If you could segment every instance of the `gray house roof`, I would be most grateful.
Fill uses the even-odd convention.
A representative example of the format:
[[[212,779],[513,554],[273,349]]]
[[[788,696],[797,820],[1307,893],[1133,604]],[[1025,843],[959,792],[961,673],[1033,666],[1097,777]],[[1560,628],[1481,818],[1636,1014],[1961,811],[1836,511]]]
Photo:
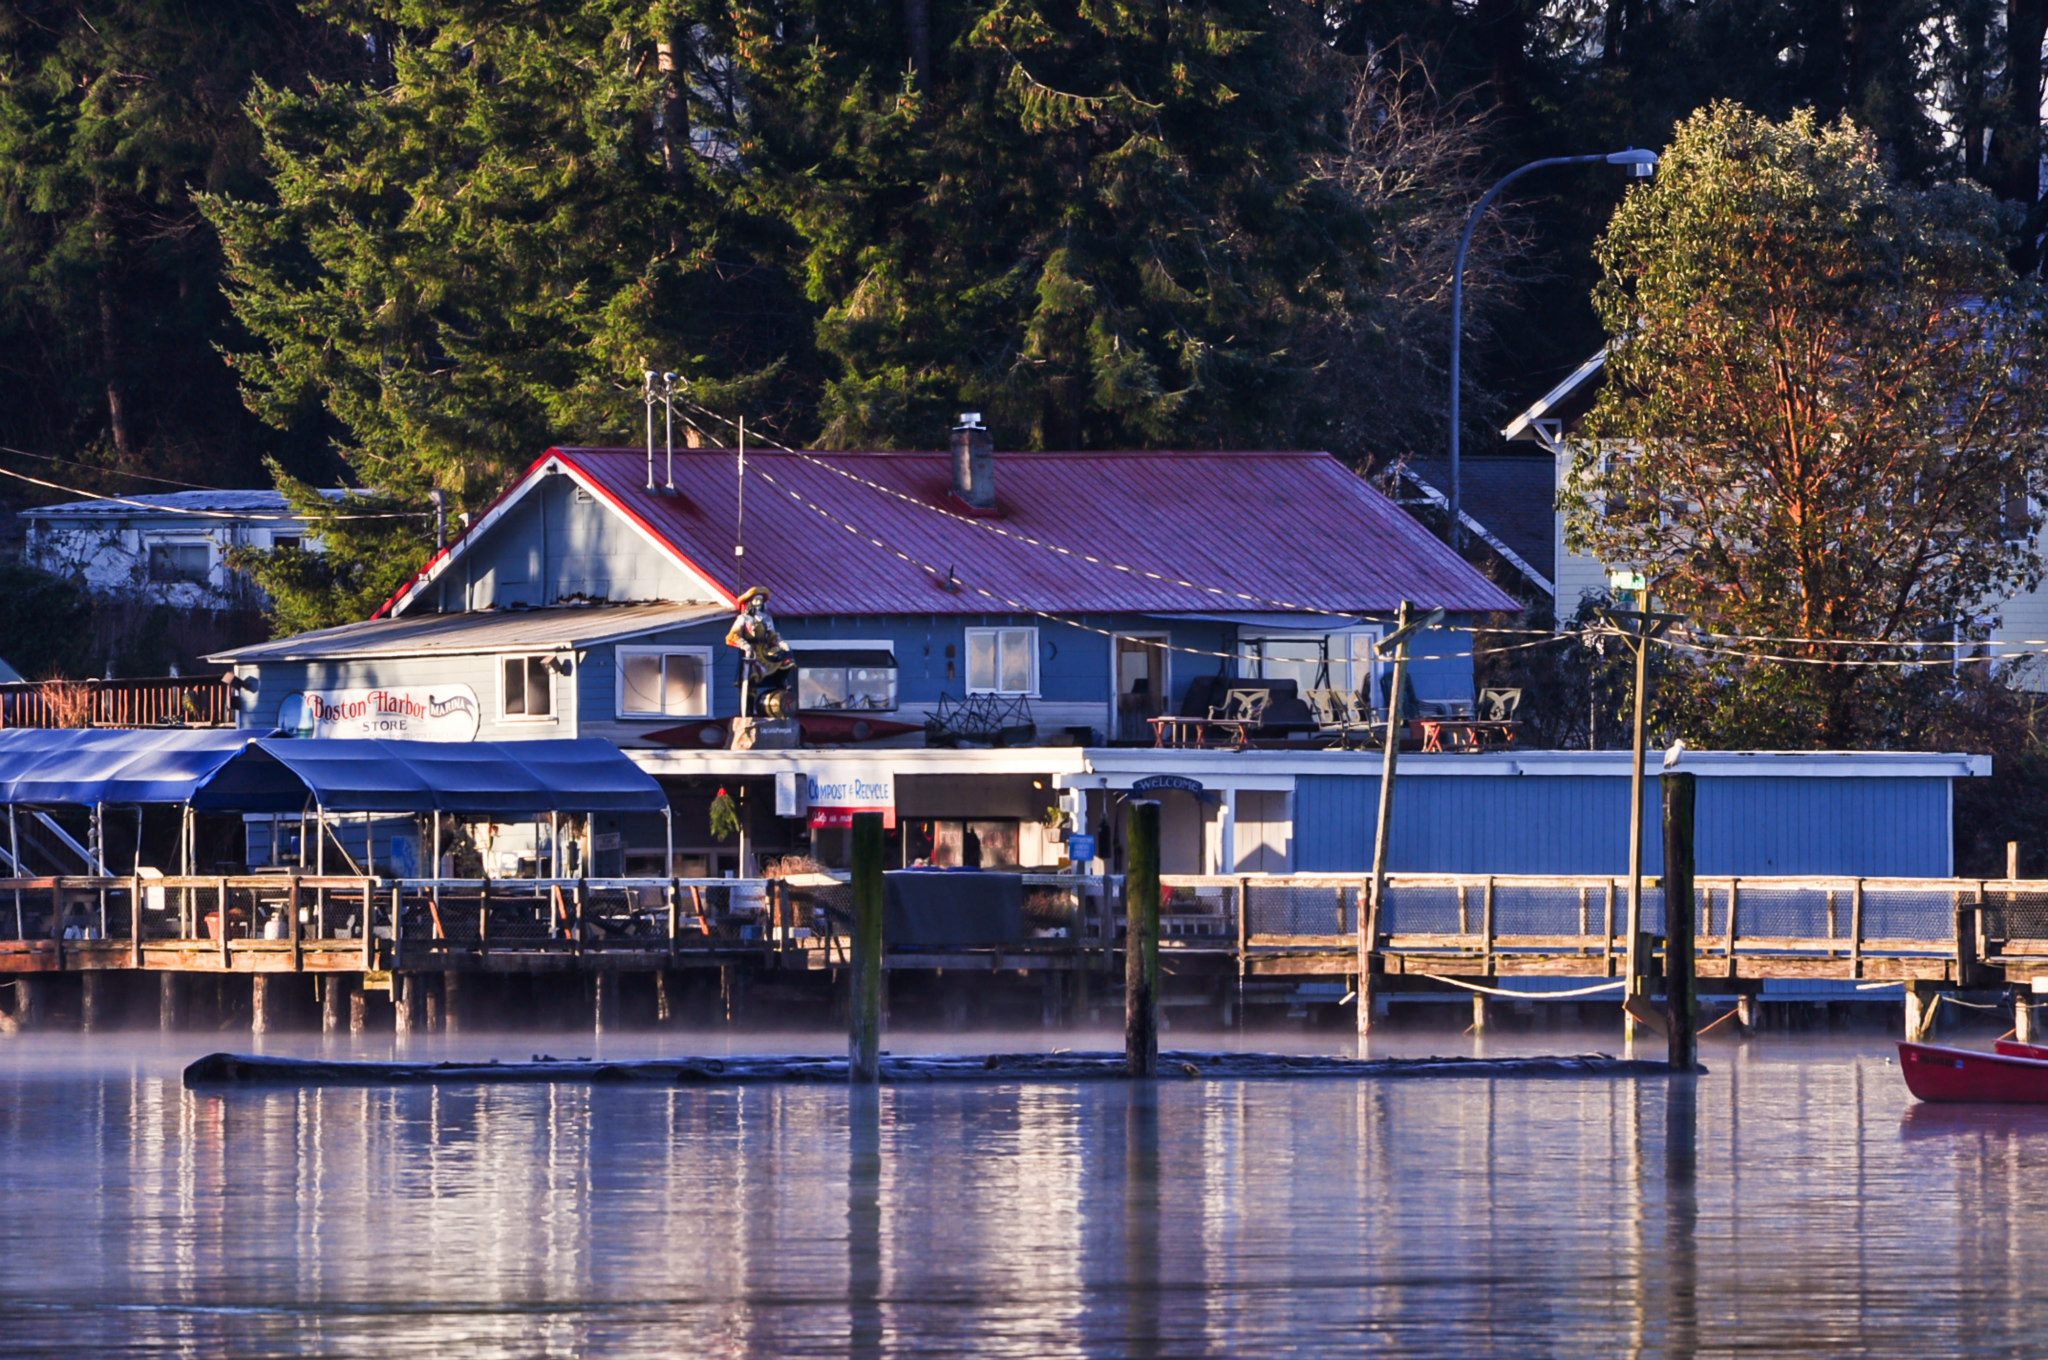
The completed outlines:
[[[733,615],[731,607],[721,604],[659,602],[623,605],[577,605],[415,615],[336,626],[210,655],[209,662],[240,664],[375,657],[393,658],[434,654],[482,654],[567,648],[655,632]]]
[[[270,489],[209,489],[88,499],[29,508],[20,512],[23,518],[42,521],[74,519],[129,518],[157,513],[173,516],[298,519],[282,492]],[[348,493],[339,489],[322,489],[320,495],[336,501]]]

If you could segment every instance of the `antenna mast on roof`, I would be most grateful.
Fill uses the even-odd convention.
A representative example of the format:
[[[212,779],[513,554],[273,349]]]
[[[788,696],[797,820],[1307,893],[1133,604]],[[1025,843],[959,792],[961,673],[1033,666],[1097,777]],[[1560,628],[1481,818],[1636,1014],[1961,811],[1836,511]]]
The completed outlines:
[[[643,368],[643,397],[646,410],[646,489],[654,490],[653,463],[653,408],[656,398],[655,381],[658,375],[653,370]]]
[[[673,393],[677,375],[672,372],[665,372],[661,375],[663,387],[662,393],[665,410],[666,456],[666,475],[665,490],[672,494],[675,490],[673,475]]]
[[[738,480],[737,497],[737,513],[735,535],[735,560],[744,558],[744,493],[746,469],[745,415],[741,415],[737,422],[738,436],[737,463]]]

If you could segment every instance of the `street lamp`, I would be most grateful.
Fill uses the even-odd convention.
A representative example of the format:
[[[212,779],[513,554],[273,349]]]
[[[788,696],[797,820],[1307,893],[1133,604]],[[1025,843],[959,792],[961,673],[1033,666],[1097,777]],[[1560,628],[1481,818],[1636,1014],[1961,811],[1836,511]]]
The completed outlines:
[[[1452,325],[1450,354],[1449,457],[1451,541],[1454,550],[1462,548],[1460,437],[1462,314],[1462,278],[1466,254],[1477,226],[1485,211],[1508,185],[1530,172],[1551,167],[1605,163],[1625,167],[1631,178],[1642,179],[1653,175],[1659,159],[1656,152],[1632,148],[1616,152],[1544,158],[1532,161],[1508,173],[1488,189],[1469,214],[1455,256],[1452,290]]]

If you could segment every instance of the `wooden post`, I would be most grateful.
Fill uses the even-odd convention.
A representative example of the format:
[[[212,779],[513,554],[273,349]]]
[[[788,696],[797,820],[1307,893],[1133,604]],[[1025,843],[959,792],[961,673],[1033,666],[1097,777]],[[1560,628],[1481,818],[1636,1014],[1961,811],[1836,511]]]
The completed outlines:
[[[2008,841],[2006,847],[2006,877],[2008,881],[2015,881],[2019,877],[2018,868],[2019,843],[2015,841]]]
[[[849,1080],[856,1084],[878,1083],[883,969],[884,833],[882,813],[854,813],[852,831],[852,884],[854,923],[851,947],[849,1026]]]
[[[1697,1022],[1694,875],[1695,774],[1667,770],[1661,779],[1664,821],[1664,862],[1662,878],[1666,916],[1665,1005],[1669,1067],[1687,1073],[1697,1068]]]
[[[347,1006],[348,977],[343,973],[329,973],[320,979],[322,1007],[322,1033],[330,1035],[339,1033],[344,1026]]]
[[[130,967],[139,970],[143,965],[143,953],[142,949],[143,927],[142,904],[144,890],[142,878],[138,875],[131,879],[130,936]]]
[[[1905,1037],[1910,1042],[1924,1042],[1932,1032],[1939,996],[1931,984],[1923,982],[1906,982],[1904,989]]]
[[[1627,901],[1626,982],[1624,990],[1624,1026],[1626,1038],[1633,1039],[1635,1023],[1626,1003],[1641,1000],[1645,991],[1646,963],[1641,950],[1643,866],[1645,775],[1645,718],[1647,699],[1648,618],[1644,617],[1632,639],[1634,664],[1630,796],[1630,841],[1628,849],[1629,894]],[[1639,611],[1646,616],[1649,609],[1649,594],[1646,583],[1639,591]]]
[[[1472,1019],[1470,1031],[1474,1036],[1483,1035],[1486,1029],[1488,1002],[1488,998],[1484,993],[1474,992],[1471,995]]]
[[[423,1027],[424,997],[423,976],[406,972],[393,974],[391,983],[394,1006],[394,1032],[400,1039],[407,1038],[418,1028]]]
[[[165,1032],[173,1032],[181,1028],[184,1022],[187,979],[185,974],[175,971],[166,971],[159,974],[159,1028]]]
[[[106,1028],[108,1004],[106,993],[106,974],[97,968],[81,972],[80,1013],[80,1031],[90,1034]]]
[[[216,877],[216,884],[218,911],[218,925],[219,962],[223,971],[231,970],[230,944],[231,924],[231,899],[226,877]]]
[[[1739,879],[1730,878],[1729,904],[1725,922],[1726,935],[1724,952],[1727,960],[1726,975],[1730,980],[1736,978],[1735,948],[1739,925],[1740,889]],[[1747,1028],[1747,1018],[1738,1019],[1738,1023]]]
[[[621,1013],[619,991],[621,977],[616,971],[602,967],[594,971],[594,1032],[599,1035],[617,1031],[620,1027]]]
[[[1864,906],[1864,880],[1860,877],[1855,880],[1852,892],[1850,957],[1851,979],[1862,980],[1862,948],[1864,932],[1863,922]]]
[[[256,972],[251,975],[251,1035],[265,1035],[275,1028],[276,1018],[274,1013],[276,998],[271,988],[272,978],[267,972]]]
[[[286,908],[288,916],[288,936],[291,947],[292,968],[294,972],[303,972],[303,937],[300,902],[300,885],[298,875],[292,874],[289,883]]]
[[[1160,908],[1159,855],[1160,805],[1156,800],[1137,799],[1127,803],[1127,825],[1125,1041],[1127,1076],[1147,1079],[1157,1075],[1158,1051],[1157,1029],[1158,951]]]
[[[1392,812],[1402,719],[1402,704],[1411,620],[1411,605],[1404,599],[1399,606],[1394,641],[1395,649],[1387,706],[1387,720],[1376,821],[1370,897],[1359,917],[1356,1010],[1357,1033],[1361,1038],[1369,1035],[1374,1015],[1375,971],[1379,965],[1377,946],[1385,896]]]
[[[2015,986],[2012,990],[2012,998],[2014,1014],[2014,1038],[2021,1043],[2031,1043],[2033,1039],[2032,1009],[2029,989]]]

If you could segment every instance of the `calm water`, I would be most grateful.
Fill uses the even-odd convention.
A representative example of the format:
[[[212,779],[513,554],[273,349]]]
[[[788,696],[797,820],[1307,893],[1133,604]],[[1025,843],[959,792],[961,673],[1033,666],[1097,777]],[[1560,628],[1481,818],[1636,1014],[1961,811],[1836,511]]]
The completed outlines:
[[[186,1093],[177,1066],[207,1044],[150,1037],[84,1043],[74,1036],[0,1041],[0,1345],[6,1354],[637,1355],[1318,1355],[1354,1351],[1547,1355],[1736,1353],[2039,1354],[2045,1343],[2029,1260],[2048,1232],[2048,1112],[1914,1112],[1879,1037],[1848,1044],[1805,1036],[1707,1048],[1712,1075],[1690,1082],[1247,1083],[896,1089],[859,1104],[841,1089],[527,1088]],[[463,1038],[462,1051],[525,1057],[536,1041]]]

